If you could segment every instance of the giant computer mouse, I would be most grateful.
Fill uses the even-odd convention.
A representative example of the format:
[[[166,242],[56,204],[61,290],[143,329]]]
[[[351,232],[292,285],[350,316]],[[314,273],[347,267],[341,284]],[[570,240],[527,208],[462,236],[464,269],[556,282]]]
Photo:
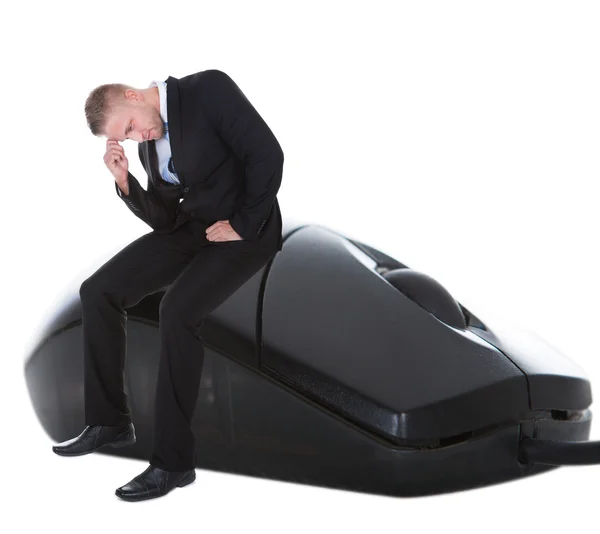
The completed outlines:
[[[600,444],[589,441],[592,396],[590,383],[581,368],[539,337],[500,322],[484,323],[429,275],[416,271],[368,245],[321,226],[284,220],[282,250],[202,322],[205,356],[199,397],[192,425],[197,441],[197,467],[363,492],[401,496],[430,495],[479,487],[537,474],[567,464],[600,463]],[[25,377],[32,404],[41,424],[52,439],[60,442],[80,433],[84,420],[82,335],[79,290],[82,280],[77,280],[40,329],[26,356]],[[105,449],[104,453],[149,460],[152,443],[153,404],[159,357],[158,309],[163,293],[155,293],[128,309],[125,387],[137,436],[135,446],[119,449]]]

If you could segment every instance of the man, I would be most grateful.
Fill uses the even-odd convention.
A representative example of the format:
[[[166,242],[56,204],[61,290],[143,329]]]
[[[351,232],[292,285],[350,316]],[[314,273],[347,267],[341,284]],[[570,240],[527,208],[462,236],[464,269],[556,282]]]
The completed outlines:
[[[80,285],[83,326],[85,406],[85,428],[79,436],[52,447],[57,454],[71,456],[86,454],[107,446],[118,447],[135,443],[135,434],[123,385],[127,315],[124,309],[140,302],[145,296],[166,289],[159,308],[160,358],[155,402],[153,450],[148,468],[115,492],[124,500],[134,501],[162,496],[195,480],[195,442],[191,423],[197,399],[204,356],[203,340],[199,333],[204,317],[221,304],[275,255],[282,247],[282,220],[276,196],[282,179],[284,152],[270,129],[233,80],[224,72],[212,69],[184,77],[152,82],[147,89],[136,89],[123,84],[105,84],[94,89],[87,98],[84,111],[92,134],[107,137],[104,161],[114,178],[116,192],[131,211],[153,229],[126,246]],[[128,170],[128,161],[120,143],[128,138],[137,141],[140,160],[149,177],[146,191]]]

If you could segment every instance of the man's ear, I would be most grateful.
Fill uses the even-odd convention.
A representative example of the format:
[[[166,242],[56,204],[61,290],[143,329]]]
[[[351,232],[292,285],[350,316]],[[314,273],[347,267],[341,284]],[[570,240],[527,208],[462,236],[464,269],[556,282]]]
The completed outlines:
[[[125,92],[125,98],[129,100],[140,101],[142,97],[141,96],[138,92],[133,89],[127,89]]]

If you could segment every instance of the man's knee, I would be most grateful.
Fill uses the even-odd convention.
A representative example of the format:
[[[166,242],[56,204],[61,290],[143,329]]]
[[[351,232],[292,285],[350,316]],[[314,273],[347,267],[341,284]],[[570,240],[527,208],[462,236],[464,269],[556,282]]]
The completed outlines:
[[[86,279],[81,283],[79,291],[80,298],[83,300],[84,298],[86,299],[91,296],[98,293],[99,287],[96,277],[93,275]]]
[[[93,274],[82,282],[80,286],[79,293],[81,300],[95,300],[100,296],[110,294],[110,287],[105,278],[100,276],[97,274]]]

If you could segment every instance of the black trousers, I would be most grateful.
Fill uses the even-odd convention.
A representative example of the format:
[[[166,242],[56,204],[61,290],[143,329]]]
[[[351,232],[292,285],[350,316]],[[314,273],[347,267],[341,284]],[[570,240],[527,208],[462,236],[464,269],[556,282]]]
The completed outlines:
[[[257,241],[246,240],[211,242],[205,237],[206,224],[191,220],[171,233],[161,235],[151,232],[136,239],[116,254],[80,285],[83,327],[85,425],[116,425],[131,422],[123,381],[126,346],[126,308],[135,305],[148,295],[166,289],[159,308],[160,359],[156,390],[153,451],[149,464],[171,471],[182,471],[195,468],[195,441],[191,424],[197,400],[204,357],[204,343],[199,331],[205,316],[222,303],[275,255],[281,235],[274,221],[269,221]]]

